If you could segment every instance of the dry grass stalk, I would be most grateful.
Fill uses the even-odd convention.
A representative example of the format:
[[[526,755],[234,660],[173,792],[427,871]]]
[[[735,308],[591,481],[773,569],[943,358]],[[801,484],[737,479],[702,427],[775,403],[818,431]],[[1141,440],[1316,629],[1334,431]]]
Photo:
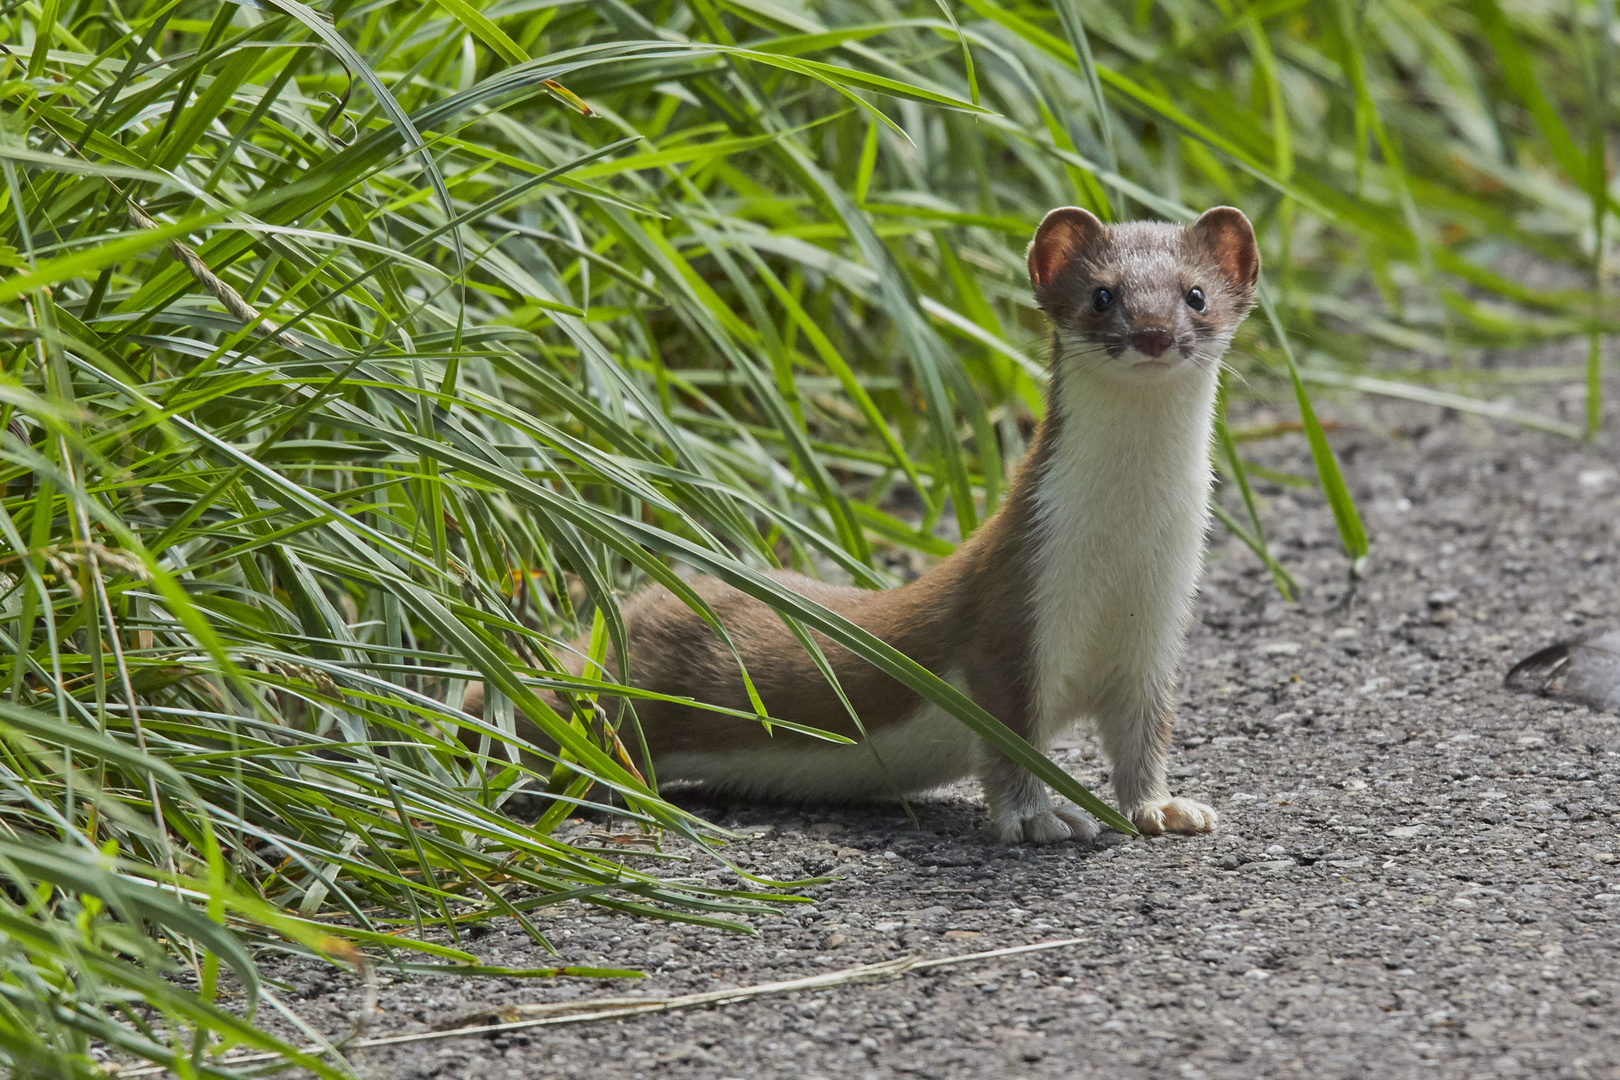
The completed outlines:
[[[891,978],[911,972],[993,960],[1073,946],[1085,940],[1077,937],[953,956],[922,959],[910,956],[796,979],[661,998],[640,999],[619,997],[584,1001],[511,1006],[461,1017],[461,1026],[351,1041],[344,1049],[352,1051],[472,1036],[485,1036],[514,1031],[621,1019],[645,1014],[664,1013],[724,1005],[757,998],[824,989]],[[218,1064],[235,1067],[277,1060],[271,1053],[224,1057]],[[474,1020],[478,1017],[516,1014],[527,1018],[491,1024]],[[156,1075],[164,1069],[146,1066],[119,1074],[126,1077]],[[307,1046],[303,1051],[313,1054],[322,1052],[321,1046]]]

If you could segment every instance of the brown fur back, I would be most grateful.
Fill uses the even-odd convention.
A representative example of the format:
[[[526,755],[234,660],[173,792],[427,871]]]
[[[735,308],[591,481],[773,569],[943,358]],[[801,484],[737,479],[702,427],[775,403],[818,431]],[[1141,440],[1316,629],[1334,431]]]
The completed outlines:
[[[1028,735],[1032,697],[1029,636],[1032,570],[1028,545],[1035,483],[1059,424],[1043,424],[1002,509],[954,553],[916,581],[895,589],[876,591],[822,582],[783,570],[768,575],[797,593],[838,613],[938,675],[961,672],[974,699],[1017,733]],[[735,657],[706,622],[661,585],[630,596],[622,608],[630,649],[630,686],[749,713],[753,712]],[[735,641],[769,716],[857,739],[860,733],[842,702],[796,637],[768,605],[710,576],[690,582]],[[634,710],[654,760],[673,752],[817,744],[813,738],[748,719],[669,702],[638,700]],[[812,633],[869,734],[910,717],[920,705],[920,695],[816,631]],[[534,724],[519,716],[518,735],[543,749],[555,749]],[[583,671],[587,642],[581,638],[562,659],[572,675]],[[463,708],[477,716],[484,707],[480,685],[470,688]],[[610,718],[619,714],[619,699],[602,700]],[[627,723],[621,737],[634,750],[638,744]],[[543,697],[560,712],[566,708],[554,694]],[[608,671],[618,670],[610,655]]]

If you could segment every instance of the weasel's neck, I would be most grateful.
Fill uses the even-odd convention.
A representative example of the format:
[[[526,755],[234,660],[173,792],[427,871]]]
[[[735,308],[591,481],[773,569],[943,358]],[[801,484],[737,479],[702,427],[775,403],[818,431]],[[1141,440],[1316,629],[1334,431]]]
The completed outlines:
[[[1160,383],[1132,383],[1090,375],[1055,379],[1049,399],[1048,447],[1043,469],[1028,480],[1035,484],[1044,517],[1080,495],[1092,500],[1113,493],[1121,500],[1114,510],[1128,518],[1134,516],[1133,506],[1147,512],[1166,499],[1186,494],[1185,485],[1193,482],[1203,496],[1209,483],[1209,454],[1217,380],[1213,370],[1202,370]],[[1100,520],[1097,525],[1105,528],[1117,523]]]
[[[984,528],[979,562],[986,567],[1023,563],[1034,549],[1054,545],[1070,549],[1081,536],[1138,532],[1165,518],[1190,518],[1201,531],[1207,518],[1206,502],[1211,479],[1210,450],[1217,379],[1214,371],[1201,371],[1161,383],[1131,383],[1092,376],[1057,378],[1049,390],[1047,414],[1002,508]]]
[[[1055,382],[1048,395],[1048,410],[1003,505],[957,552],[905,590],[905,647],[954,656],[953,667],[992,648],[1027,674],[1018,680],[1032,686],[1054,682],[1055,651],[1077,658],[1086,653],[1083,633],[1117,627],[1122,619],[1179,636],[1197,578],[1208,521],[1209,452],[1216,384],[1214,372],[1197,372],[1159,384],[1134,384],[1083,376]],[[1157,656],[1164,650],[1154,645],[1144,650]],[[1154,617],[1135,620],[1137,610]]]

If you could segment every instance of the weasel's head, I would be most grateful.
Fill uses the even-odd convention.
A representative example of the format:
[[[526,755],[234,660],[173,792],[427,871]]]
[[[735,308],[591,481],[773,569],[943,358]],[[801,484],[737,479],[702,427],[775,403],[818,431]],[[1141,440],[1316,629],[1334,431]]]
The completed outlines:
[[[1261,262],[1252,227],[1241,211],[1227,206],[1208,210],[1191,227],[1149,221],[1108,226],[1084,209],[1066,206],[1047,213],[1028,250],[1029,273],[1038,304],[1053,319],[1058,343],[1053,364],[1150,380],[1201,371],[1213,373],[1243,318],[1253,306]]]

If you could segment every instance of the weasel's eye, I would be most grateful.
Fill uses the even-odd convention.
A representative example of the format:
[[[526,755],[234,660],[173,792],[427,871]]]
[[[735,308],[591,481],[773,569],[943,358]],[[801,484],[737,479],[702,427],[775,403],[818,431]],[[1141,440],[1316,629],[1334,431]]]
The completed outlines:
[[[1102,312],[1108,309],[1113,302],[1114,297],[1110,290],[1104,288],[1100,288],[1095,291],[1093,299],[1093,309],[1097,312]]]
[[[1203,292],[1199,287],[1194,287],[1188,293],[1186,297],[1186,303],[1195,311],[1202,312],[1206,306],[1206,300]]]

